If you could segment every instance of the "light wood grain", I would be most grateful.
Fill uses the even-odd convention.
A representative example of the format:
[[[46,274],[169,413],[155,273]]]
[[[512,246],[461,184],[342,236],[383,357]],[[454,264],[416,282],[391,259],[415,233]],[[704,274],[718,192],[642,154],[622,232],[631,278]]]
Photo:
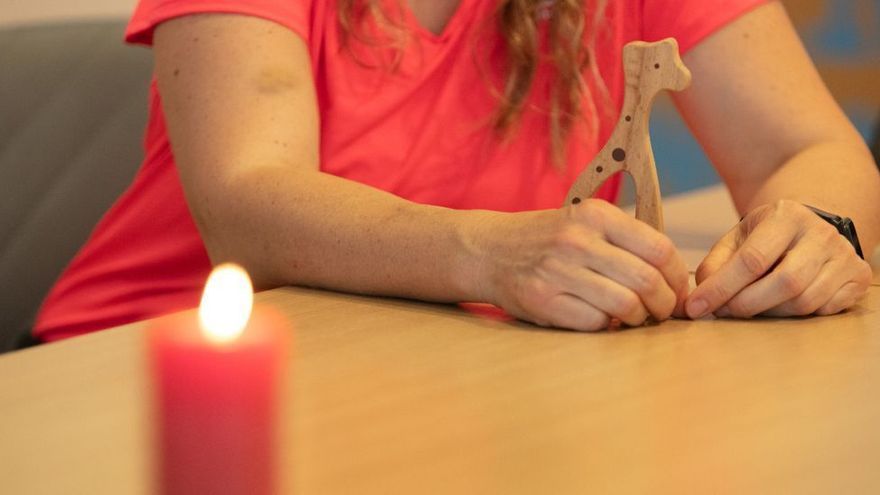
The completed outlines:
[[[627,44],[623,51],[623,64],[625,83],[624,101],[619,120],[608,142],[574,182],[565,200],[565,205],[576,204],[593,196],[601,185],[609,178],[621,171],[629,173],[633,180],[636,192],[636,217],[660,231],[664,230],[659,182],[649,134],[650,116],[653,102],[660,91],[665,90],[681,91],[690,84],[691,74],[680,58],[678,44],[675,39],[669,38],[658,42],[648,43],[639,41]]]
[[[291,288],[259,293],[257,302],[278,307],[296,327],[287,376],[285,416],[285,493],[311,494],[362,493],[879,493],[880,418],[880,289],[874,288],[855,310],[835,317],[781,320],[670,322],[629,331],[589,334],[542,330],[523,323],[495,320],[454,307]],[[134,325],[0,357],[0,480],[5,494],[150,494],[150,386],[144,371],[143,325]],[[681,200],[719,203],[717,219],[707,219],[707,230],[726,230],[724,192],[712,191]],[[666,212],[676,211],[677,200],[670,200]],[[679,227],[671,214],[670,232]]]

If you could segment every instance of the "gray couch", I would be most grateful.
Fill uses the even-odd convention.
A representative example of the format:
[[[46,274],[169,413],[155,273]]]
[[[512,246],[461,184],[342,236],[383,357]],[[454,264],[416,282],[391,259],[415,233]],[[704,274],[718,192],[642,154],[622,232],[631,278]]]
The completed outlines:
[[[139,165],[143,154],[141,143],[146,116],[146,96],[151,70],[150,51],[122,44],[123,21],[96,22],[18,27],[0,29],[0,285],[0,351],[10,349],[18,335],[30,325],[44,295],[86,238],[101,215],[128,184]]]

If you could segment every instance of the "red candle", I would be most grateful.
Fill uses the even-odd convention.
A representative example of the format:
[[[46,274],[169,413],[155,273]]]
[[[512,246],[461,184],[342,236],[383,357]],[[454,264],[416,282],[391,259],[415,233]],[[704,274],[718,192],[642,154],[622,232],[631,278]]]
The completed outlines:
[[[159,319],[149,330],[149,345],[156,389],[157,420],[158,488],[163,494],[271,494],[277,491],[277,448],[279,379],[286,348],[287,325],[282,317],[267,308],[255,307],[251,316],[253,293],[250,281],[243,269],[234,265],[220,265],[209,277],[198,313],[188,312]]]

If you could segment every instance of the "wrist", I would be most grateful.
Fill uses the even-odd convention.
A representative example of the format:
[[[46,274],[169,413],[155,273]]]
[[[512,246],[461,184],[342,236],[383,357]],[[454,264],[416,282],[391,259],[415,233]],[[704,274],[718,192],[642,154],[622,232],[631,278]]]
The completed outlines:
[[[452,283],[463,296],[463,301],[474,302],[496,303],[492,282],[495,278],[494,273],[494,253],[498,253],[497,246],[499,237],[498,226],[503,224],[500,217],[504,216],[504,213],[482,210],[455,211],[459,217],[455,231],[456,257]]]

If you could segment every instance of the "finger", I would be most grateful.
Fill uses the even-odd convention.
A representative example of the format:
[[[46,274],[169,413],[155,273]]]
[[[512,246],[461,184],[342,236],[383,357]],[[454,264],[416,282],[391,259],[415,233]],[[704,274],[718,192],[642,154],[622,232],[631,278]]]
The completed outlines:
[[[817,314],[824,309],[823,314],[832,314],[841,310],[831,311],[849,302],[847,296],[851,295],[851,290],[862,288],[855,293],[856,299],[865,293],[870,282],[870,274],[865,274],[865,264],[861,259],[854,263],[852,259],[840,258],[835,258],[824,264],[819,273],[807,289],[800,295],[765,312],[766,316],[784,317]],[[856,284],[855,287],[847,287],[851,282]],[[843,292],[840,296],[836,294]]]
[[[695,282],[698,287],[705,280],[715,273],[735,254],[736,241],[739,225],[727,232],[712,248],[697,268],[695,274]],[[675,316],[685,318],[689,317],[687,310],[687,306],[692,296],[693,298],[693,292],[688,291],[683,302],[676,309]],[[722,317],[717,311],[715,316]]]
[[[593,239],[587,251],[588,255],[583,261],[585,267],[611,281],[618,286],[613,293],[616,297],[625,297],[617,292],[621,288],[625,288],[630,292],[634,293],[650,314],[658,320],[664,320],[669,318],[677,303],[678,297],[674,289],[670,287],[660,271],[640,258],[618,247],[607,243],[601,239]],[[617,313],[612,313],[628,324],[634,324]],[[622,306],[626,307],[625,302],[621,302]]]
[[[831,315],[839,313],[853,306],[863,297],[867,290],[867,286],[856,282],[848,282],[836,292],[830,300],[815,312],[815,314],[823,316]]]
[[[828,302],[834,295],[850,278],[841,260],[830,260],[822,266],[819,273],[806,290],[797,296],[786,301],[764,312],[764,316],[780,317],[803,316],[812,314]]]
[[[587,268],[579,266],[572,266],[555,259],[544,262],[548,272],[545,276],[564,291],[581,299],[608,315],[619,319],[626,324],[632,326],[642,325],[648,317],[649,311],[638,294],[617,282]],[[662,281],[658,271],[657,278]]]
[[[672,316],[676,318],[687,318],[687,314],[685,308],[685,304],[687,299],[689,295],[689,290],[681,291],[677,297],[676,305],[673,311]]]
[[[633,254],[659,270],[675,294],[687,289],[689,276],[685,262],[669,238],[646,224],[628,215],[618,208],[600,200],[590,201],[591,208],[574,209],[584,216],[584,221],[593,228],[600,231],[609,242]]]
[[[686,318],[687,316],[685,309],[685,304],[690,293],[691,288],[690,281],[690,276],[688,276],[688,283],[676,290],[675,303],[673,310],[670,316],[677,318]],[[657,318],[661,320],[663,318]]]
[[[857,303],[867,292],[872,283],[873,277],[873,271],[870,264],[857,256],[848,242],[839,242],[842,238],[836,237],[840,246],[838,253],[852,271],[852,276],[835,294],[832,298],[814,313],[820,315],[829,315],[838,313],[851,307]]]
[[[728,305],[724,305],[719,308],[713,313],[716,318],[730,318],[732,317],[732,313],[728,307],[726,306]]]
[[[543,316],[534,319],[539,325],[583,331],[598,331],[607,328],[611,321],[610,317],[582,299],[570,294],[557,294],[548,300],[542,312]]]
[[[695,280],[698,285],[715,273],[733,256],[736,250],[736,240],[739,235],[739,226],[736,226],[725,234],[712,248],[697,268],[695,274]]]
[[[699,284],[691,295],[687,304],[687,313],[692,318],[699,318],[717,309],[729,301],[744,288],[765,274],[785,252],[796,238],[799,228],[796,222],[780,221],[771,218],[759,223],[737,249],[733,256],[714,273]]]
[[[791,250],[785,254],[781,262],[767,275],[745,288],[724,305],[727,311],[720,314],[741,318],[748,318],[764,312],[799,296],[811,286],[823,266],[830,257],[823,243],[825,237],[819,236],[805,237]],[[829,288],[829,292],[837,288]]]
[[[648,309],[638,295],[631,290],[611,280],[604,276],[586,269],[578,269],[578,276],[582,281],[574,295],[582,299],[588,300],[591,304],[601,311],[610,316],[618,319],[627,325],[633,327],[643,325],[650,314]]]

